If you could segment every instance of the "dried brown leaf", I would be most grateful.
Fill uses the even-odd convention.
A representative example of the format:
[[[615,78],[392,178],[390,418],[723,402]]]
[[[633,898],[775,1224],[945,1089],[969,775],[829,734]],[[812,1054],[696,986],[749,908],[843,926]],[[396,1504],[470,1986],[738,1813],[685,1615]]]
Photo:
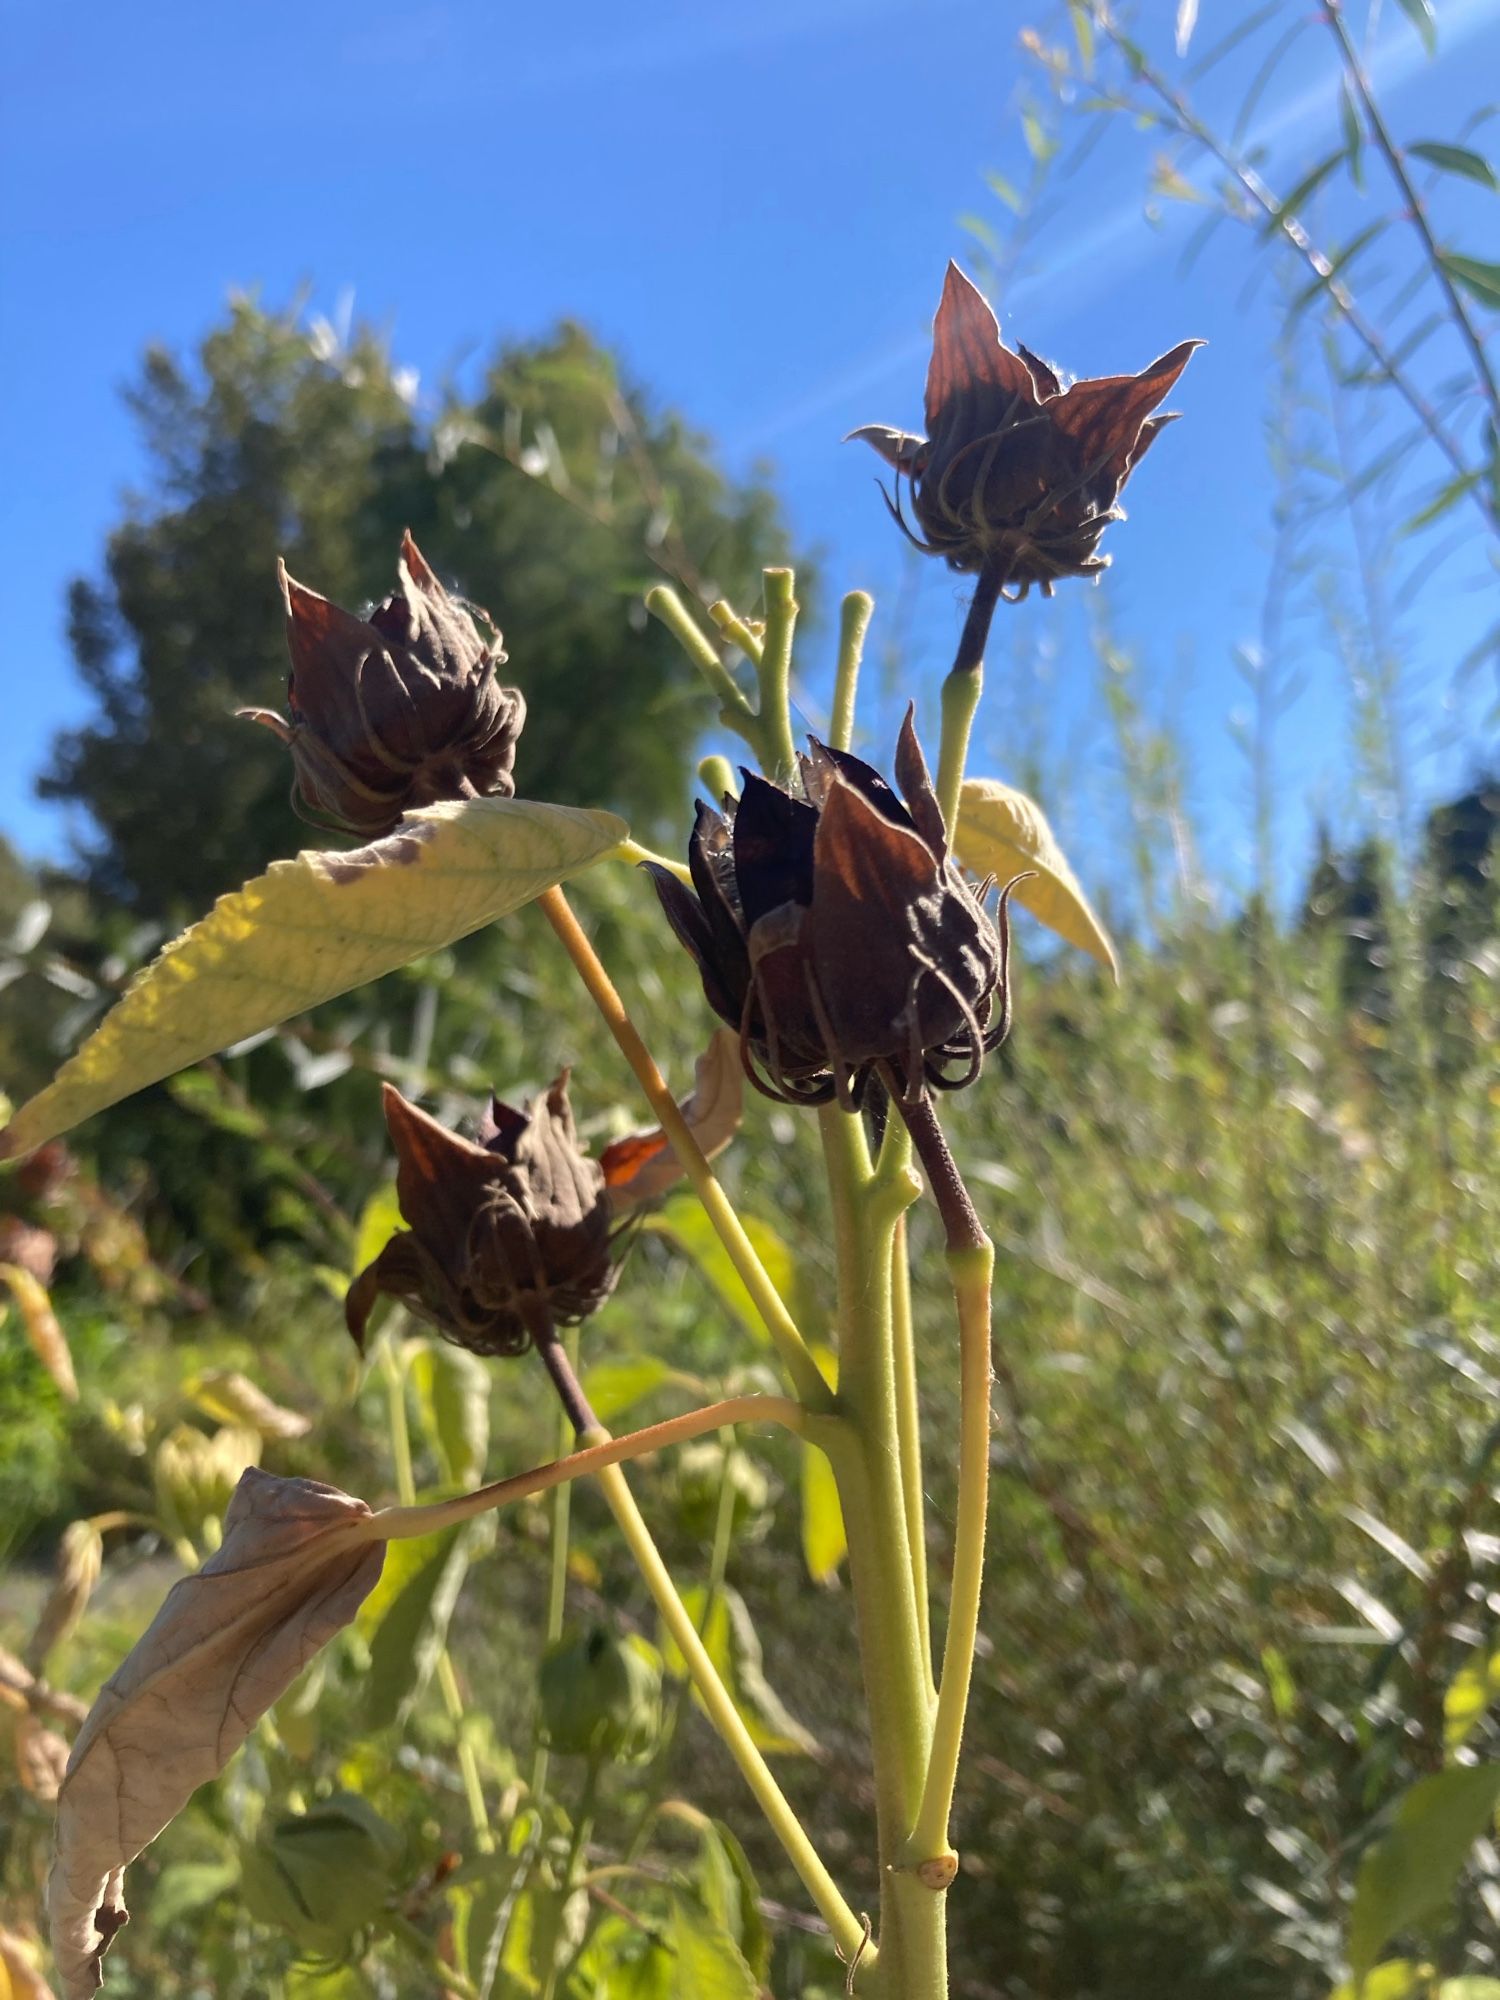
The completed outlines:
[[[225,1515],[223,1544],[200,1571],[177,1582],[149,1629],[102,1689],[76,1741],[60,1797],[48,1901],[53,1953],[66,2000],[85,2000],[102,1984],[102,1955],[127,1917],[122,1891],[124,1869],[184,1806],[195,1790],[222,1770],[260,1716],[283,1694],[314,1654],[349,1621],[380,1575],[385,1547],[366,1503],[315,1481],[274,1477],[253,1467],[244,1473]]]
[[[727,1145],[738,1129],[742,1115],[743,1077],[736,1034],[727,1028],[717,1030],[696,1065],[694,1091],[679,1107],[705,1155],[711,1158]],[[664,1194],[684,1173],[663,1130],[631,1135],[606,1148],[601,1158],[613,1211],[620,1216]]]

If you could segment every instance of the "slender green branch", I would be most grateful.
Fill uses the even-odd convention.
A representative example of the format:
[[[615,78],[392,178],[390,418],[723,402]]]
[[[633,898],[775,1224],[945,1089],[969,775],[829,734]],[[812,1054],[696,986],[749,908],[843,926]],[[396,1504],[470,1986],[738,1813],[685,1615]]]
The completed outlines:
[[[867,592],[853,591],[842,599],[839,647],[836,666],[834,695],[829,726],[829,743],[834,749],[848,750],[852,745],[858,680],[865,640],[873,613],[874,600]]]
[[[828,1408],[831,1399],[827,1386],[789,1311],[759,1257],[604,968],[559,888],[544,892],[539,903],[640,1084],[690,1182],[776,1346],[802,1400],[811,1408]]]
[[[599,1437],[565,1457],[451,1499],[419,1505],[406,1504],[373,1512],[362,1525],[361,1534],[370,1539],[409,1539],[428,1535],[607,1467],[650,1454],[725,1426],[755,1422],[775,1423],[800,1435],[806,1430],[809,1415],[801,1404],[787,1397],[750,1395],[727,1399],[618,1438]]]
[[[798,768],[790,717],[790,684],[793,640],[799,607],[796,600],[794,572],[788,568],[768,568],[763,572],[766,610],[765,635],[757,668],[760,689],[759,718],[763,740],[762,765],[767,776],[782,783],[790,782]]]
[[[941,1874],[957,1866],[949,1845],[949,1826],[979,1628],[990,1474],[991,1344],[991,1286],[994,1254],[950,1151],[928,1094],[900,1106],[944,1224],[950,1273],[959,1317],[961,1397],[958,1492],[949,1610],[930,1757],[919,1806],[904,1856],[909,1866]]]
[[[929,1696],[935,1698],[925,1531],[925,1502],[910,1274],[905,1216],[897,1220],[892,1243],[892,1316],[898,1435],[907,1530],[914,1594]]]
[[[709,606],[709,615],[722,633],[755,667],[759,668],[763,655],[763,640],[726,600],[718,600]]]
[[[1426,206],[1411,179],[1404,156],[1391,135],[1375,98],[1369,77],[1344,21],[1340,0],[1325,0],[1324,15],[1341,51],[1344,66],[1362,106],[1368,126],[1405,200],[1409,218],[1417,232],[1452,319],[1469,351],[1495,423],[1500,429],[1500,390],[1488,354],[1475,329],[1471,315],[1454,284],[1430,226]]]
[[[735,731],[747,742],[764,766],[767,762],[765,732],[762,721],[713,646],[674,590],[664,585],[655,587],[645,595],[645,608],[667,626],[719,700],[720,721]]]
[[[862,1937],[862,1927],[833,1880],[751,1736],[711,1660],[631,1494],[625,1474],[615,1465],[599,1473],[599,1484],[666,1627],[684,1659],[707,1712],[841,1951],[853,1952]]]

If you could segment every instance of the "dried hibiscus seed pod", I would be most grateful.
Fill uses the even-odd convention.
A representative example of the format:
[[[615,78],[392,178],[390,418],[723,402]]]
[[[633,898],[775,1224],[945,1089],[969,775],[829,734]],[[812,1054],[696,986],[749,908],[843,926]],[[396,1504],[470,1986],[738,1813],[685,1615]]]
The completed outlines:
[[[476,1142],[450,1132],[387,1085],[383,1092],[386,1121],[398,1155],[397,1196],[408,1229],[397,1233],[352,1285],[346,1299],[346,1323],[361,1350],[370,1313],[381,1293],[396,1298],[458,1345],[480,1354],[516,1354],[595,1311],[613,1289],[618,1269],[611,1259],[612,1213],[603,1171],[576,1141],[565,1073],[524,1113],[494,1099]]]
[[[993,564],[1007,593],[1022,597],[1034,582],[1049,596],[1058,577],[1097,575],[1110,561],[1095,552],[1106,525],[1124,517],[1116,504],[1123,485],[1172,415],[1154,415],[1200,342],[1183,342],[1138,374],[1079,381],[1065,390],[1054,369],[1024,348],[1007,348],[991,307],[955,264],[950,264],[938,313],[925,396],[926,438],[876,424],[849,434],[870,443],[897,473],[897,495],[886,501],[901,527],[923,552],[942,555],[954,571],[976,573]],[[908,478],[919,534],[909,529],[900,505],[900,478]]]
[[[294,581],[280,566],[293,668],[288,683],[289,720],[267,709],[244,709],[238,713],[272,729],[290,749],[294,764],[293,805],[311,823],[370,839],[391,832],[405,811],[447,799],[512,794],[515,746],[525,719],[525,698],[497,678],[506,656],[486,613],[477,613],[489,629],[482,635],[471,607],[446,593],[407,532],[401,544],[397,589],[363,621]]]
[[[1003,902],[997,927],[950,859],[942,819],[908,710],[897,750],[896,770],[904,801],[861,759],[816,743],[802,765],[803,797],[796,796],[751,773],[727,817],[700,803],[688,854],[694,895],[665,867],[649,864],[665,914],[698,965],[709,1004],[738,1032],[745,1073],[764,1093],[790,1103],[860,1105],[870,1076],[879,1069],[897,1094],[913,1098],[926,1083],[953,1089],[972,1082],[1008,1028],[1007,933]]]

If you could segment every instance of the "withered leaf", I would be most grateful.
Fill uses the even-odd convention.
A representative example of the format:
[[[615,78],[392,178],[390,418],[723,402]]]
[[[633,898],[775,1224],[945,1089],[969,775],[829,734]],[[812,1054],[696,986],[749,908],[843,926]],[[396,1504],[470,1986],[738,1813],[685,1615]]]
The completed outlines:
[[[225,1515],[223,1545],[198,1572],[177,1582],[150,1627],[101,1691],[74,1745],[60,1796],[48,1905],[53,1955],[66,2000],[86,2000],[102,1983],[101,1958],[127,1917],[122,1891],[124,1869],[183,1807],[196,1789],[220,1772],[262,1714],[281,1696],[315,1653],[349,1621],[380,1575],[385,1548],[366,1503],[314,1481],[274,1477],[253,1466],[243,1474]]]
[[[732,1140],[742,1119],[743,1077],[735,1034],[726,1028],[716,1031],[696,1065],[694,1090],[679,1106],[705,1156],[712,1158]],[[600,1156],[613,1212],[620,1216],[664,1194],[684,1173],[663,1130],[630,1135],[608,1146]]]

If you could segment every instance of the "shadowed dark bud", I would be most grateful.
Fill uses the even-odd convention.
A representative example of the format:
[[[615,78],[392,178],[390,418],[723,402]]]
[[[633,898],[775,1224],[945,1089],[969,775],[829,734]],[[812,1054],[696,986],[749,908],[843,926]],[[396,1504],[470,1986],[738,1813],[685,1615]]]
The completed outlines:
[[[942,555],[954,571],[976,573],[993,563],[1008,594],[1022,596],[1035,583],[1048,595],[1059,577],[1097,575],[1110,561],[1095,552],[1106,525],[1124,517],[1117,503],[1123,485],[1171,416],[1153,414],[1178,380],[1199,341],[1183,342],[1139,374],[1080,381],[1065,389],[1055,371],[1025,348],[1008,349],[990,306],[955,264],[950,264],[937,316],[925,398],[926,438],[873,424],[849,434],[870,443],[897,473],[896,499],[887,502],[902,529],[923,552]],[[908,479],[919,534],[909,528],[900,504],[901,477]]]
[[[971,1083],[1008,1028],[1007,932],[1002,901],[998,928],[949,858],[941,816],[909,713],[901,731],[896,766],[901,798],[862,760],[814,741],[802,767],[802,797],[750,773],[727,817],[700,803],[688,854],[694,893],[665,867],[649,864],[666,916],[698,965],[710,1006],[737,1031],[745,1074],[767,1095],[795,1104],[858,1104],[877,1069],[897,1094],[914,1097],[926,1083],[952,1089]]]
[[[365,621],[297,583],[279,566],[292,664],[288,685],[289,720],[262,708],[238,712],[272,729],[291,750],[294,768],[293,804],[313,824],[372,838],[391,832],[404,812],[443,800],[485,795],[512,796],[515,747],[525,718],[524,697],[497,679],[506,656],[487,614],[449,596],[406,533],[398,559],[398,587]]]
[[[494,1100],[475,1142],[450,1132],[387,1085],[383,1091],[385,1118],[398,1155],[397,1200],[407,1225],[355,1279],[346,1298],[346,1322],[361,1351],[370,1314],[381,1293],[397,1299],[460,1346],[480,1354],[517,1354],[561,1325],[576,1323],[598,1309],[614,1287],[618,1267],[611,1261],[612,1213],[601,1165],[580,1149],[575,1134],[564,1072],[526,1112]]]

